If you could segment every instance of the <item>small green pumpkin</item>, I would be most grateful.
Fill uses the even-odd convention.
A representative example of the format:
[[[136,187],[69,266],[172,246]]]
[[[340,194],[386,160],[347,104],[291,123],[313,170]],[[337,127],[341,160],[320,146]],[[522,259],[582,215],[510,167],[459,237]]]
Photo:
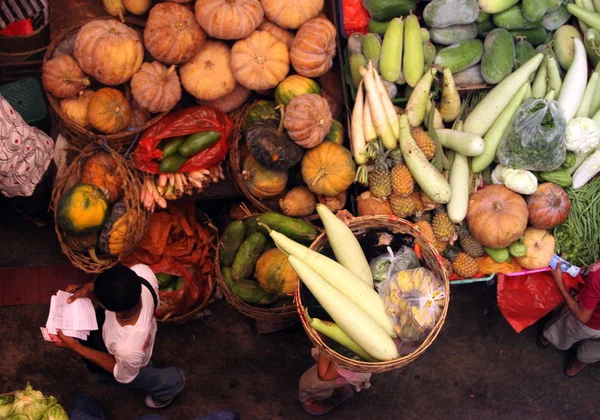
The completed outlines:
[[[299,75],[291,75],[284,79],[277,87],[274,94],[276,105],[284,104],[286,107],[292,99],[301,95],[314,93],[320,95],[321,93],[321,89],[315,81],[309,78]]]
[[[304,153],[304,149],[291,140],[284,132],[281,120],[278,128],[269,121],[258,121],[249,127],[246,137],[247,146],[253,156],[259,164],[269,169],[276,170],[289,170],[300,162]]]
[[[251,126],[260,121],[270,121],[273,125],[277,125],[279,123],[281,116],[281,112],[275,109],[275,105],[272,101],[264,100],[260,100],[250,107],[244,118],[242,125],[242,132],[246,134],[250,126]]]
[[[80,236],[99,231],[104,224],[108,215],[108,204],[105,196],[101,189],[94,185],[88,184],[79,184],[74,186],[63,195],[59,201],[56,212],[56,217],[59,228],[67,235]]]
[[[256,264],[255,276],[261,288],[269,294],[277,296],[281,298],[293,294],[297,286],[299,280],[298,276],[288,261],[287,257],[278,248],[273,248],[262,254]]]
[[[122,201],[115,204],[113,207],[109,218],[105,224],[100,234],[98,245],[101,252],[108,255],[115,256],[119,255],[122,252],[125,245],[125,238],[128,228],[127,210],[125,205]]]
[[[330,131],[324,139],[324,141],[329,141],[337,144],[342,145],[344,141],[344,129],[342,124],[338,120],[334,120],[331,127]]]

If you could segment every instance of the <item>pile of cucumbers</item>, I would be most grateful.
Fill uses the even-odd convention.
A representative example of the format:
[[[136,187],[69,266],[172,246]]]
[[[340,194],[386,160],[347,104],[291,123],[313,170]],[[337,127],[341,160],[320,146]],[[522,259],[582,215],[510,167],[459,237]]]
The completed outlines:
[[[219,248],[219,262],[223,279],[228,288],[242,301],[253,306],[268,306],[277,307],[286,303],[289,299],[281,299],[277,296],[267,293],[254,278],[256,264],[261,255],[275,246],[269,236],[267,228],[280,232],[292,239],[309,245],[316,237],[318,232],[314,226],[300,219],[290,217],[274,212],[267,212],[259,215],[231,222],[226,228],[222,236]]]
[[[159,146],[163,153],[160,159],[160,172],[167,173],[173,173],[178,171],[190,158],[214,145],[219,140],[221,133],[217,131],[209,131],[196,132],[187,136],[180,136],[164,139]]]
[[[156,274],[157,279],[159,287],[159,292],[168,292],[177,291],[182,289],[185,282],[185,278],[181,276],[180,277],[161,272]]]

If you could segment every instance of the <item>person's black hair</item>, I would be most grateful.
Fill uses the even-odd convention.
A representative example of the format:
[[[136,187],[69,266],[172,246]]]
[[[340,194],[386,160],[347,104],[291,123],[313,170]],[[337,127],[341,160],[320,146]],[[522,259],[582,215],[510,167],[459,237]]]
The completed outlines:
[[[117,312],[121,312],[129,310],[133,308],[140,302],[141,296],[141,285],[138,275],[131,269],[122,265],[116,265],[100,274],[94,281],[94,293],[98,300],[106,310]]]

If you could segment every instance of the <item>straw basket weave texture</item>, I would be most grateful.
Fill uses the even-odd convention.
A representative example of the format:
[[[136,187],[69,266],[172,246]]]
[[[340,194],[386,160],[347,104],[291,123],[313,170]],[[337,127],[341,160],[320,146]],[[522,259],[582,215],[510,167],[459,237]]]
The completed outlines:
[[[445,270],[441,256],[415,225],[403,219],[385,216],[364,216],[351,219],[348,227],[360,238],[373,231],[412,236],[415,244],[420,245],[422,252],[422,261],[424,266],[432,271],[444,281],[446,300],[444,308],[438,321],[425,340],[420,344],[418,348],[409,354],[391,361],[379,362],[368,362],[349,358],[340,354],[328,346],[322,335],[312,328],[306,319],[305,310],[301,297],[302,282],[299,282],[295,296],[296,306],[303,327],[314,346],[333,363],[337,366],[354,372],[371,373],[380,373],[403,367],[415,360],[431,345],[439,333],[446,318],[449,302],[449,283],[447,274]],[[312,250],[319,251],[328,245],[326,233],[321,233],[311,245]]]

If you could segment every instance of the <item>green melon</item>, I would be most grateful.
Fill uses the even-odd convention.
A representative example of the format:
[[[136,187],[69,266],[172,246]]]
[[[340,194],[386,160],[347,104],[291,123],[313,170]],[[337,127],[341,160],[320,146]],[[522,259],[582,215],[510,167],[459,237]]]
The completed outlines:
[[[343,146],[344,138],[344,129],[342,124],[338,120],[334,120],[331,127],[330,131],[324,139],[324,141],[330,141]]]
[[[107,200],[102,190],[94,185],[88,184],[79,184],[74,186],[64,194],[59,201],[56,211],[56,218],[59,228],[65,233],[69,235],[80,236],[99,231],[103,226],[109,214]]]
[[[277,87],[275,91],[275,103],[278,105],[282,104],[287,106],[292,99],[298,96],[306,94],[321,94],[321,90],[318,84],[314,80],[298,75],[291,75],[284,79]]]

